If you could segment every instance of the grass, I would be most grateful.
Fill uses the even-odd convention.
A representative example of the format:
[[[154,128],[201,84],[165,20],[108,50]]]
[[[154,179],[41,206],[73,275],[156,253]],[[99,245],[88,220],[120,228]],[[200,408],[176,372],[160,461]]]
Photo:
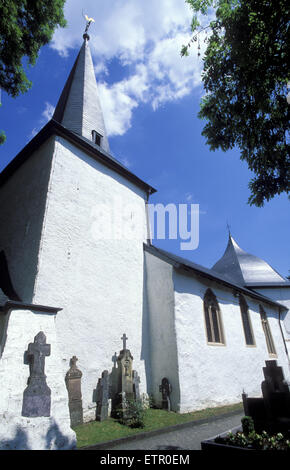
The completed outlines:
[[[243,410],[242,403],[225,406],[215,408],[209,408],[202,410],[184,414],[180,414],[173,412],[169,412],[158,409],[150,409],[146,410],[145,419],[145,427],[132,429],[119,423],[114,418],[109,418],[102,422],[95,421],[78,426],[74,428],[77,438],[77,447],[80,448],[111,440],[117,439],[134,435],[140,433],[156,430],[165,427],[197,420],[208,418],[235,411]]]

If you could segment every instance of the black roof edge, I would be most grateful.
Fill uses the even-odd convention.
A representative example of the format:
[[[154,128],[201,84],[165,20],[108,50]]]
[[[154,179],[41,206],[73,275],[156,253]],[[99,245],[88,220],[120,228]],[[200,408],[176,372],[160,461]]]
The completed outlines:
[[[202,277],[221,283],[227,287],[234,289],[243,293],[257,300],[263,301],[274,306],[284,310],[289,310],[285,306],[261,294],[248,289],[246,287],[238,285],[229,281],[222,277],[217,275],[209,269],[201,266],[185,259],[181,258],[176,255],[172,254],[154,246],[144,243],[143,245],[145,250],[154,255],[156,255],[160,258],[172,265],[177,269],[183,269],[187,271],[192,271]]]
[[[86,139],[72,132],[53,119],[51,119],[39,132],[16,156],[5,168],[0,175],[0,187],[5,184],[5,183],[11,176],[30,156],[43,142],[53,135],[63,137],[88,153],[91,157],[112,169],[143,189],[149,194],[156,192],[156,189],[151,186],[139,178],[120,163],[99,147],[90,142]]]
[[[7,314],[10,309],[18,309],[46,312],[44,313],[53,314],[57,314],[60,310],[61,312],[62,308],[59,308],[47,306],[32,304],[18,301],[8,300],[4,305],[0,307],[0,313],[5,314],[3,315]]]
[[[250,289],[257,288],[283,288],[287,287],[290,288],[290,282],[286,281],[285,282],[281,281],[282,282],[264,282],[256,283],[258,282],[249,283],[245,284],[245,287]]]

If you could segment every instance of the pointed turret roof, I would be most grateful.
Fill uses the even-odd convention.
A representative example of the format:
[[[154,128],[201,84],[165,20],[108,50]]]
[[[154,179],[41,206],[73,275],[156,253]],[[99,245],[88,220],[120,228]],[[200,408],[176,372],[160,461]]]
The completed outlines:
[[[110,154],[109,146],[104,121],[103,114],[99,98],[98,91],[90,49],[88,43],[90,37],[86,33],[83,35],[84,41],[64,87],[52,118],[32,139],[5,168],[0,174],[0,187],[6,183],[6,182],[13,174],[47,139],[54,135],[59,136],[69,141],[92,157],[92,158],[121,175],[127,180],[144,190],[148,195],[156,192],[156,189],[142,180]],[[95,139],[93,139],[92,131],[94,131]]]
[[[96,131],[98,135],[102,136],[100,146],[107,152],[109,152],[109,147],[102,110],[100,102],[91,54],[89,44],[89,35],[83,34],[84,41],[68,78],[54,112],[53,119],[58,122],[71,131],[91,141],[92,141],[92,131]]]
[[[244,286],[263,284],[288,284],[286,280],[274,269],[265,261],[242,250],[231,235],[230,233],[227,247],[223,255],[217,263],[212,268],[213,271],[222,275],[232,281]]]

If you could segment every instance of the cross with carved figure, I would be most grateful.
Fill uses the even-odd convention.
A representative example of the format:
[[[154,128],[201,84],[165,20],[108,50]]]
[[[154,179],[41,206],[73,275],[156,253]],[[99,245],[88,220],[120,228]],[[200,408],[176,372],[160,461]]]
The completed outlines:
[[[123,340],[123,350],[126,350],[126,340],[128,340],[128,337],[127,339],[125,332],[121,338],[122,342]]]
[[[28,347],[28,354],[30,365],[31,373],[31,377],[44,377],[45,357],[50,355],[50,345],[46,344],[46,338],[43,332],[39,332],[34,339],[34,343],[30,343]]]

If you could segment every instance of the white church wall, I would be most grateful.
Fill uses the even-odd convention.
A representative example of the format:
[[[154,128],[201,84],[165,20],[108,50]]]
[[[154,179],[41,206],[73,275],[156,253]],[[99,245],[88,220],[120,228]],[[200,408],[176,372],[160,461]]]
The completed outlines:
[[[0,251],[4,250],[7,258],[10,275],[14,288],[21,299],[27,302],[31,302],[37,266],[39,245],[46,200],[46,196],[55,141],[51,138],[29,157],[11,176],[0,189]],[[5,299],[2,294],[1,300],[4,304]]]
[[[281,288],[275,287],[265,287],[263,288],[255,288],[256,291],[280,303],[285,306],[288,310],[288,312],[283,312],[281,316],[282,320],[283,330],[287,341],[289,353],[290,355],[290,343],[289,345],[290,337],[290,287],[285,287]]]
[[[243,390],[251,396],[261,396],[260,383],[264,379],[262,369],[265,365],[265,360],[273,359],[269,355],[259,313],[259,302],[249,297],[245,296],[247,302],[255,340],[255,346],[246,346],[238,298],[234,298],[233,291],[214,282],[203,280],[199,277],[185,275],[175,270],[174,275],[175,301],[175,325],[176,329],[179,371],[181,412],[187,412],[208,407],[220,406],[241,401],[241,395]],[[225,345],[208,345],[206,335],[203,302],[204,294],[209,286],[216,296],[220,307],[225,340]],[[289,379],[289,367],[280,330],[278,318],[278,310],[268,305],[264,304],[276,349],[278,365],[283,367],[284,373]]]
[[[163,377],[167,378],[172,386],[171,401],[171,406],[174,411],[179,411],[180,403],[180,392],[178,370],[178,358],[175,327],[174,296],[172,276],[172,266],[155,256],[145,251],[147,296],[150,330],[150,346],[152,375],[151,390],[155,403],[161,407],[162,396],[159,390],[159,386]]]
[[[5,450],[22,449],[39,450],[62,449],[69,449],[76,446],[76,434],[71,430],[66,387],[62,376],[61,363],[55,328],[55,314],[47,313],[36,308],[23,307],[23,308],[11,308],[6,314],[0,313],[1,317],[5,316],[7,328],[5,336],[5,344],[0,361],[0,381],[1,385],[0,402],[0,449]],[[50,355],[45,358],[45,368],[46,382],[51,391],[50,417],[22,417],[23,393],[27,386],[30,373],[30,368],[25,356],[29,343],[33,343],[35,336],[41,331],[45,332],[46,343],[50,345],[51,350]]]
[[[42,237],[39,265],[34,297],[34,303],[55,303],[64,309],[57,319],[57,331],[63,365],[63,375],[69,368],[70,358],[75,355],[79,358],[78,367],[82,372],[82,385],[84,420],[90,420],[95,418],[95,391],[98,379],[104,369],[110,372],[114,364],[111,358],[122,349],[121,337],[125,332],[128,338],[127,347],[134,357],[133,368],[138,371],[141,379],[140,388],[141,392],[146,392],[146,375],[145,370],[146,350],[146,332],[141,330],[144,323],[142,307],[143,303],[143,242],[146,237],[145,193],[120,175],[102,165],[62,138],[57,138],[44,227]],[[143,228],[141,239],[129,240],[122,236],[117,239],[96,239],[96,230],[102,226],[105,230],[109,221],[106,217],[112,212],[114,204],[119,204],[115,211],[114,229],[120,229],[123,224],[127,229],[133,226],[134,233],[139,226]],[[104,215],[101,221],[97,214],[100,203],[104,205]]]

